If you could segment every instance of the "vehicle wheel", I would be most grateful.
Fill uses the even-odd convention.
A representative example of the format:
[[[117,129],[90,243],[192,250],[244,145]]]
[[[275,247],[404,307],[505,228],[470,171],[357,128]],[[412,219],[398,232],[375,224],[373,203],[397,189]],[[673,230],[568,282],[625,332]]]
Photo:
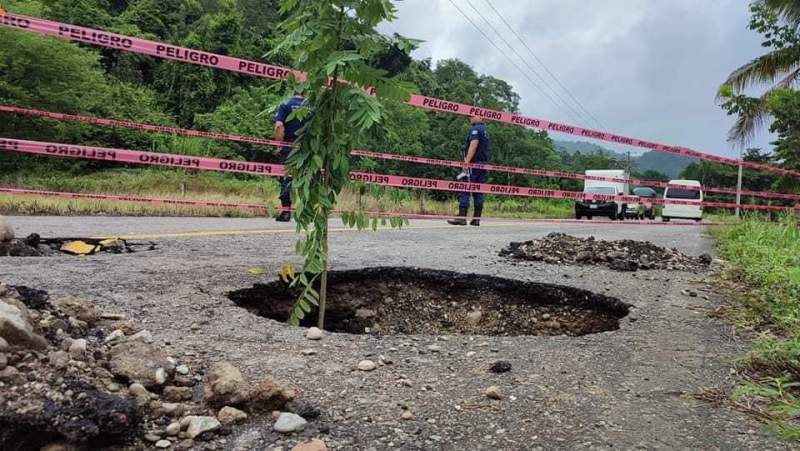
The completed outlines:
[[[699,218],[695,219],[695,222],[698,223],[702,221],[702,218]]]
[[[591,215],[587,215],[587,219],[590,220],[592,220],[593,216]]]
[[[579,220],[583,217],[582,216],[580,213],[576,212],[575,214],[575,218],[578,220]]]
[[[649,216],[650,220],[655,220],[656,218],[655,212],[653,211],[652,211]]]
[[[662,221],[665,222],[669,222],[670,220],[670,218],[668,217],[662,217]]]
[[[613,221],[617,220],[617,216],[616,212],[609,214],[609,219]]]

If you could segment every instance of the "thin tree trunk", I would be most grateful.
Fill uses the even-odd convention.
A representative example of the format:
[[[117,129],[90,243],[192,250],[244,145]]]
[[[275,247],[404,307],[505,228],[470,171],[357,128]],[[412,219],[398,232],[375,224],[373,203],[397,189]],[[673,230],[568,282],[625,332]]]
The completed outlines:
[[[322,239],[323,253],[323,268],[320,280],[320,290],[318,324],[318,329],[324,329],[324,324],[327,295],[328,261],[329,263],[328,252],[329,248],[328,243],[328,223],[329,213],[326,209],[325,226]],[[325,172],[323,173],[322,180],[323,185],[329,184],[331,149],[333,118],[330,118],[326,135],[328,142],[328,151],[324,161]],[[333,75],[331,93],[332,98],[331,111],[336,112],[336,103],[338,92],[338,81],[339,69],[337,67]],[[345,11],[344,6],[340,4],[341,13],[339,19],[339,25],[337,33],[337,51],[341,45],[343,28],[345,16]]]

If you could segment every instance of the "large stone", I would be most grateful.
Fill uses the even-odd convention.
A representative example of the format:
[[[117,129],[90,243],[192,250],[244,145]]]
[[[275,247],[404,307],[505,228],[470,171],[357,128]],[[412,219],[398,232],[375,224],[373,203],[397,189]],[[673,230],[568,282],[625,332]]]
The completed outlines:
[[[188,421],[187,435],[191,440],[206,432],[215,431],[221,427],[221,423],[214,417],[202,416],[189,416]]]
[[[0,242],[10,242],[15,237],[13,229],[11,225],[4,217],[0,216]]]
[[[305,428],[307,421],[298,415],[292,413],[282,412],[273,426],[273,428],[276,432],[285,433],[289,433],[301,431]]]
[[[251,387],[236,367],[227,362],[218,362],[212,366],[208,374],[204,389],[205,398],[206,402],[212,405],[219,406],[229,405],[232,406],[238,406],[242,405],[248,401]]]
[[[297,445],[292,448],[291,451],[328,451],[328,448],[323,440],[315,439],[311,440]]]
[[[255,411],[271,411],[280,410],[290,401],[295,398],[296,394],[293,390],[284,387],[270,380],[262,380],[253,387],[249,395],[249,400],[247,404],[248,408]]]
[[[171,364],[165,354],[159,349],[152,345],[139,341],[127,341],[113,347],[110,352],[110,369],[113,374],[132,382],[138,382],[149,388],[161,385],[161,380],[165,372],[164,368],[169,368]]]
[[[247,413],[232,407],[227,406],[224,407],[218,412],[217,417],[222,424],[228,426],[236,424],[241,422],[247,419],[248,417]]]
[[[45,339],[34,332],[33,328],[28,319],[27,313],[24,308],[5,301],[0,301],[0,335],[8,344],[11,348],[42,350],[47,347],[47,343]]]
[[[99,319],[100,313],[92,304],[79,298],[73,296],[69,296],[56,301],[56,306],[67,315],[92,325]]]

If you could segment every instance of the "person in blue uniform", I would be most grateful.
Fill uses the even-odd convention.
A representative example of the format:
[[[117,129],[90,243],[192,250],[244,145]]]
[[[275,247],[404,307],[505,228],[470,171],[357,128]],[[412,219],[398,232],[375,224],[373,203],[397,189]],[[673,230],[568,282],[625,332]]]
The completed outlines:
[[[304,121],[294,118],[287,120],[290,114],[302,106],[305,100],[303,94],[299,92],[295,92],[293,96],[285,102],[279,106],[276,114],[274,128],[274,138],[275,140],[293,143],[297,137],[297,133],[304,126]],[[282,222],[287,222],[291,220],[291,185],[292,179],[288,176],[284,176],[281,180],[280,198],[282,209],[276,220]],[[281,159],[282,164],[285,164],[293,148],[290,145],[279,149],[278,153]]]
[[[471,126],[464,150],[464,164],[477,163],[488,163],[490,159],[490,138],[485,125],[480,117],[474,116],[470,118]],[[479,226],[484,202],[484,193],[459,192],[459,218],[447,221],[449,224],[463,226],[467,225],[466,219],[470,204],[470,198],[472,198],[474,207],[473,218],[469,224],[473,226]],[[488,170],[473,168],[465,170],[466,176],[459,181],[473,183],[486,183],[488,179]]]

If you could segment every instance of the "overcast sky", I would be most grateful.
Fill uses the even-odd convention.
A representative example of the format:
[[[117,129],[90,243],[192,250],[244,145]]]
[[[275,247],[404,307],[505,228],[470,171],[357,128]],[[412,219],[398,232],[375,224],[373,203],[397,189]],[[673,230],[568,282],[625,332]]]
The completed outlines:
[[[734,155],[735,151],[726,140],[726,134],[733,121],[715,103],[715,94],[719,85],[732,70],[764,52],[759,35],[747,29],[749,14],[746,0],[488,0],[494,5],[537,55],[574,95],[609,131],[722,155]],[[469,23],[448,0],[398,0],[399,20],[381,27],[384,33],[398,32],[406,36],[426,40],[414,57],[438,60],[455,57],[469,64],[480,73],[489,74],[510,82],[521,96],[521,112],[530,116],[597,128],[592,122],[579,123],[545,97]],[[554,88],[558,88],[484,0],[452,0],[522,68],[528,70],[483,21],[484,16]],[[756,145],[767,146],[769,139],[763,132]],[[565,100],[572,101],[563,91],[559,91]],[[470,1],[482,14],[470,9]],[[565,139],[563,135],[553,134],[555,139]],[[528,71],[530,77],[538,83],[537,77]]]

